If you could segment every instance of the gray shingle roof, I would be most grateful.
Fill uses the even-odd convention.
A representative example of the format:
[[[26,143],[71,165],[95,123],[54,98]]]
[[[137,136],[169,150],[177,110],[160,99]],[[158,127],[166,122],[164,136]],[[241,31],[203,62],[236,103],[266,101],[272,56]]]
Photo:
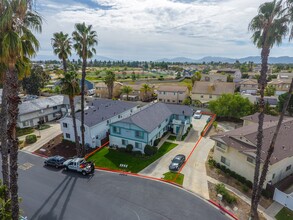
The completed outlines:
[[[60,95],[56,95],[56,96],[47,97],[45,98],[41,98],[23,102],[19,105],[19,113],[20,115],[29,113],[42,110],[50,107],[62,105],[63,104],[64,96]]]
[[[182,105],[169,104],[161,103],[156,103],[127,118],[121,120],[121,122],[129,123],[134,124],[139,127],[148,132],[152,131],[157,127],[165,120],[173,114],[191,116],[193,115],[193,111],[190,107]]]
[[[256,142],[258,123],[250,125],[246,126],[234,130],[211,136],[212,139],[217,140],[221,139],[223,141],[229,146],[234,148],[244,153],[251,153],[255,155],[256,149]],[[271,158],[270,163],[271,164],[277,163],[285,158],[293,156],[293,135],[292,137],[293,130],[293,118],[286,118],[283,122],[278,135],[275,146],[275,150]],[[264,161],[275,130],[276,129],[277,121],[272,121],[268,122],[265,122],[263,128],[263,144],[262,148],[261,159]]]
[[[89,127],[95,126],[96,125],[100,123],[124,112],[138,105],[130,102],[128,102],[106,99],[97,99],[88,104],[89,109],[85,110],[85,125]],[[81,113],[79,112],[77,113],[76,114],[76,119],[81,120]]]
[[[252,115],[246,116],[240,119],[250,121],[256,123],[258,123],[258,118],[259,114],[258,112]],[[279,117],[277,116],[273,116],[265,114],[264,118],[264,122],[268,122],[277,121],[279,120]]]

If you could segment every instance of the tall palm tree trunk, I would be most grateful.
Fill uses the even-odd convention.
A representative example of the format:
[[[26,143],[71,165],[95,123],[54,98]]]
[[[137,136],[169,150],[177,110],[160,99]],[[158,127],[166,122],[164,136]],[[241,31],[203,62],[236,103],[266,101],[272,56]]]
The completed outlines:
[[[292,95],[293,85],[293,80],[292,78],[291,82],[287,98],[285,102],[281,113],[279,119],[276,129],[273,135],[273,137],[268,150],[266,158],[263,165],[262,172],[260,177],[258,190],[256,194],[256,198],[255,199],[257,203],[259,202],[264,182],[265,182],[268,170],[270,159],[274,151],[275,147],[276,140],[281,126],[283,121],[284,116],[286,112]]]
[[[86,68],[86,58],[83,58],[82,69],[81,89],[81,138],[82,142],[79,154],[78,156],[84,156],[85,152],[85,136],[84,131],[85,133],[84,120],[84,104],[85,90],[85,86]]]
[[[75,139],[76,150],[77,154],[80,154],[80,146],[78,136],[76,123],[75,112],[74,101],[74,97],[70,96],[69,97],[71,112],[71,114],[73,122],[74,133]]]
[[[8,155],[7,136],[7,123],[8,119],[7,102],[7,90],[6,79],[6,75],[7,71],[3,74],[3,81],[2,79],[3,84],[2,97],[1,110],[0,125],[1,145],[2,165],[2,169],[3,183],[6,187],[6,189],[4,193],[4,200],[6,201],[10,198],[9,189],[9,174]]]
[[[63,65],[63,69],[66,74],[67,71],[67,62],[65,58],[62,59]]]
[[[258,213],[257,211],[258,203],[256,199],[257,192],[259,187],[259,178],[260,170],[261,158],[261,154],[263,135],[264,112],[265,106],[264,96],[264,92],[266,84],[267,73],[268,67],[268,59],[270,51],[271,50],[267,47],[263,47],[261,54],[262,63],[261,68],[261,74],[259,80],[260,94],[259,105],[259,109],[260,113],[258,117],[259,122],[258,123],[257,143],[255,165],[254,179],[251,203],[251,215],[252,219],[258,219]]]
[[[10,148],[10,184],[11,202],[12,220],[19,220],[19,207],[18,186],[17,182],[18,178],[18,163],[17,165],[18,157],[18,140],[16,136],[16,131],[17,119],[19,111],[18,105],[20,101],[18,94],[18,78],[17,73],[14,66],[9,68],[9,74],[7,78],[8,94],[8,113],[9,121],[7,133],[8,137],[8,141]]]

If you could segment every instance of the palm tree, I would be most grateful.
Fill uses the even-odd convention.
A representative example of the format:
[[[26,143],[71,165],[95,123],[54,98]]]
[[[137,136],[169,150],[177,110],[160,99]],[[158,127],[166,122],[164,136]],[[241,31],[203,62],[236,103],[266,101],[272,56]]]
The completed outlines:
[[[147,84],[143,84],[141,88],[141,92],[145,93],[144,94],[143,98],[144,102],[148,97],[148,92],[151,92],[152,90],[152,88]]]
[[[18,186],[17,182],[18,178],[17,166],[18,154],[18,141],[16,135],[16,128],[18,113],[18,104],[20,100],[18,93],[18,76],[28,65],[28,58],[34,56],[39,47],[39,42],[32,33],[32,30],[41,32],[41,27],[42,21],[39,15],[29,9],[27,0],[18,0],[10,1],[6,0],[2,2],[0,18],[1,40],[0,45],[1,51],[0,58],[1,62],[6,64],[5,79],[7,99],[6,100],[8,105],[7,109],[8,113],[8,117],[7,140],[10,146],[10,181],[9,190],[11,197],[11,204],[12,220],[18,220],[19,216],[19,207]]]
[[[85,138],[84,131],[85,133],[84,120],[84,109],[85,83],[86,71],[87,63],[87,59],[92,58],[94,53],[96,53],[94,46],[97,45],[97,36],[96,31],[92,31],[92,25],[88,25],[87,27],[85,23],[79,23],[75,24],[75,30],[72,34],[74,42],[75,42],[73,46],[76,51],[78,56],[82,59],[82,69],[81,90],[81,137],[82,145],[81,147],[82,151],[82,155],[79,156],[83,156],[85,152]]]
[[[132,87],[128,86],[124,86],[121,88],[121,92],[124,94],[126,94],[126,98],[128,101],[129,97],[129,94],[133,91]]]
[[[263,140],[263,132],[264,110],[265,106],[264,95],[267,79],[268,63],[268,59],[271,49],[276,43],[277,45],[281,44],[283,38],[286,34],[288,30],[287,26],[288,18],[283,16],[283,12],[282,1],[275,1],[265,3],[260,6],[259,9],[258,15],[253,18],[249,25],[249,30],[253,32],[253,37],[252,35],[253,42],[257,47],[261,49],[261,59],[262,61],[259,82],[260,94],[261,96],[259,102],[260,113],[258,119],[259,120],[257,136],[257,146],[256,151],[255,170],[254,177],[253,190],[251,204],[251,215],[252,219],[258,219],[257,208],[262,188],[262,186],[259,178],[260,174],[261,152]]]
[[[79,80],[76,72],[65,72],[63,78],[61,78],[61,82],[60,84],[61,88],[61,92],[69,97],[69,101],[71,110],[71,114],[73,122],[74,133],[75,137],[75,142],[77,155],[81,155],[81,151],[78,136],[76,122],[75,111],[74,98],[75,96],[80,94]]]
[[[107,69],[106,74],[104,81],[107,86],[108,90],[108,98],[111,99],[113,98],[113,92],[115,79],[115,75],[113,71],[109,70],[108,71]]]
[[[53,34],[53,38],[51,39],[52,43],[53,51],[54,49],[54,54],[58,55],[58,58],[62,60],[64,73],[65,72],[67,72],[67,62],[68,56],[71,56],[71,51],[72,47],[71,40],[68,35],[69,34],[65,34],[62,32],[58,32],[60,33],[55,33]]]
[[[195,81],[200,81],[202,76],[201,77],[201,73],[198,71],[196,72],[195,72],[191,78],[192,84],[192,88],[194,85]]]

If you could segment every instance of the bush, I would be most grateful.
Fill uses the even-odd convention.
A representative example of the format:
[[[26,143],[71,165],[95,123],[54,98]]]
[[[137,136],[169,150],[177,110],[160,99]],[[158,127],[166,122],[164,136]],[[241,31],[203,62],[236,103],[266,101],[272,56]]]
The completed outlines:
[[[157,151],[157,147],[148,145],[146,145],[144,149],[144,153],[148,156],[150,156],[154,155]]]
[[[131,153],[133,149],[133,145],[132,144],[128,144],[126,147],[125,151],[129,153]]]
[[[36,142],[37,140],[37,136],[34,134],[30,135],[27,135],[25,138],[25,142],[28,144],[32,144]]]
[[[216,186],[216,190],[217,194],[221,194],[223,197],[223,201],[224,199],[227,203],[231,204],[236,202],[237,201],[236,197],[230,194],[225,187],[225,185],[223,184],[217,184]]]
[[[154,146],[157,146],[159,143],[161,139],[162,138],[159,138],[154,141]]]
[[[249,189],[246,185],[244,185],[243,184],[242,189],[246,194],[249,190]]]

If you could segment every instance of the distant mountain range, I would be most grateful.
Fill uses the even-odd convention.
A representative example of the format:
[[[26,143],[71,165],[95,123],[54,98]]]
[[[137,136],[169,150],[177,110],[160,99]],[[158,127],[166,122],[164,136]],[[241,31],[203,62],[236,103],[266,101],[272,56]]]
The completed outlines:
[[[214,62],[230,63],[234,63],[238,60],[241,63],[248,62],[250,61],[256,63],[261,63],[261,57],[259,56],[251,56],[242,58],[238,58],[216,57],[208,56],[197,60],[184,57],[178,57],[170,59],[165,58],[163,59],[155,60],[158,62],[172,62],[191,63],[200,63],[207,62],[205,63]],[[288,64],[293,63],[293,57],[286,56],[283,56],[279,57],[269,57],[269,63],[272,64]]]

